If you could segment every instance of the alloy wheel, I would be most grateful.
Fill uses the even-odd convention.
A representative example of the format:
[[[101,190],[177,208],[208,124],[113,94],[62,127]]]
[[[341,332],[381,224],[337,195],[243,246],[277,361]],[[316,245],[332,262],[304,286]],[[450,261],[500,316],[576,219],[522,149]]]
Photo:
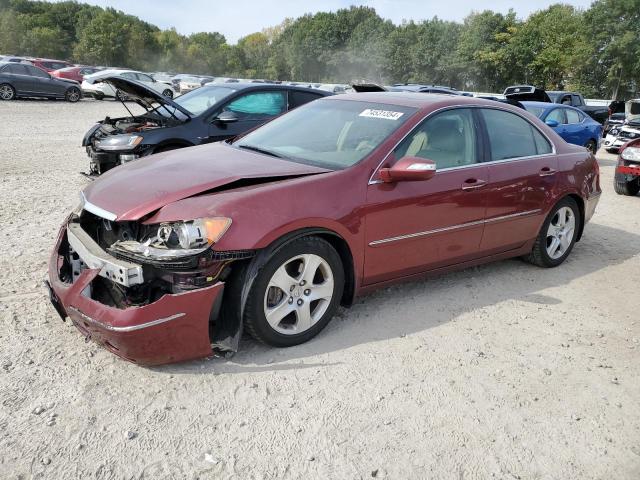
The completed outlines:
[[[328,262],[318,255],[312,254],[304,254],[292,258],[283,263],[274,273],[267,286],[264,298],[264,313],[267,321],[272,328],[281,334],[290,335],[296,335],[307,331],[319,321],[330,306],[334,291],[334,275]]]
[[[68,101],[71,102],[76,102],[78,101],[80,97],[80,93],[79,90],[75,89],[71,89],[68,94],[67,97]]]
[[[555,213],[548,226],[546,241],[546,251],[550,258],[556,260],[560,258],[567,252],[571,245],[575,231],[576,221],[574,214],[571,208],[563,206]]]
[[[4,84],[6,85],[0,85],[0,97],[4,100],[10,100],[14,97],[15,93],[13,88],[9,85]]]

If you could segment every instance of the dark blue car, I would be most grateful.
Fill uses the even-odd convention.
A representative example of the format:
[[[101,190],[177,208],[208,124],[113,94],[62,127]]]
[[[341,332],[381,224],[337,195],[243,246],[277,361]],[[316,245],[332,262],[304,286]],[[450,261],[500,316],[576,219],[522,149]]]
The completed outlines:
[[[583,146],[593,153],[597,151],[600,145],[600,140],[602,136],[602,125],[596,121],[579,109],[569,106],[545,102],[524,101],[521,102],[525,109],[535,115],[556,131],[563,139],[569,143]]]

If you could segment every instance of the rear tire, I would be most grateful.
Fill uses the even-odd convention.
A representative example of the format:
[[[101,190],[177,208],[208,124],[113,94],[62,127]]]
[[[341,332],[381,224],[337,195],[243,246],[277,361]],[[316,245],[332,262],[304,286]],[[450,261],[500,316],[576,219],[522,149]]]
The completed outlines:
[[[0,85],[0,100],[8,100],[6,101],[12,100],[16,98],[16,93],[15,89],[12,85],[5,83],[1,84]]]
[[[74,103],[78,102],[81,98],[81,92],[79,88],[75,87],[70,87],[65,93],[65,100],[69,102]]]
[[[268,345],[278,347],[288,347],[304,343],[318,334],[329,322],[339,306],[344,288],[344,271],[340,256],[329,243],[319,237],[304,237],[293,241],[278,250],[260,270],[249,293],[244,313],[244,324],[247,331],[257,340]]]
[[[581,214],[577,204],[572,198],[566,197],[561,200],[553,207],[542,226],[530,254],[523,258],[528,262],[541,267],[548,268],[556,267],[565,261],[571,252],[575,244],[582,220]]]
[[[640,191],[640,177],[637,177],[630,181],[627,181],[624,174],[615,173],[614,178],[614,189],[616,193],[620,195],[631,196],[636,196]]]

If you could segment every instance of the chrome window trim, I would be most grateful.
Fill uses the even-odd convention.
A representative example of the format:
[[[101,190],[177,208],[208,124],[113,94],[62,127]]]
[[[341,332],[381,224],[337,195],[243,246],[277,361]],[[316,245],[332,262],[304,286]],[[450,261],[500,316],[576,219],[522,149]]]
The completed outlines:
[[[369,242],[368,246],[373,247],[384,244],[397,241],[431,235],[444,232],[466,228],[479,225],[497,222],[514,218],[533,215],[541,212],[541,209],[536,209],[527,211],[476,221],[441,228],[409,234],[386,238]]]
[[[150,327],[170,321],[185,316],[185,313],[179,313],[166,317],[161,318],[144,323],[135,325],[120,327],[105,324],[98,321],[71,305],[68,309],[75,312],[85,320],[99,327],[116,332],[130,332]]]
[[[375,180],[374,177],[382,165],[396,148],[425,121],[439,112],[451,109],[459,108],[482,109],[492,109],[514,114],[520,117],[539,132],[551,144],[552,152],[548,153],[534,155],[500,160],[494,160],[455,167],[452,167],[436,170],[436,175],[440,172],[455,170],[483,165],[489,165],[499,163],[523,160],[548,156],[557,155],[556,147],[547,134],[518,112],[514,112],[499,106],[489,105],[471,105],[457,104],[439,108],[431,112],[421,120],[395,144],[379,163],[369,178],[368,185],[374,185],[384,183],[382,180]]]

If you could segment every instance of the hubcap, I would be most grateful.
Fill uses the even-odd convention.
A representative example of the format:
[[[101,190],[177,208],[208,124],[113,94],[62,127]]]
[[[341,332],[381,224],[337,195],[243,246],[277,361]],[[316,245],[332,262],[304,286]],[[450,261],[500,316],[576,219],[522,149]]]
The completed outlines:
[[[568,207],[561,207],[556,213],[549,224],[546,241],[546,250],[549,257],[555,260],[562,257],[566,253],[570,246],[575,232],[575,217],[573,211]]]
[[[0,88],[0,95],[3,99],[7,100],[12,98],[13,94],[11,87],[5,85],[1,87]]]
[[[287,335],[299,334],[305,332],[318,322],[327,310],[331,302],[334,288],[334,280],[332,271],[328,263],[320,256],[313,254],[304,254],[288,260],[276,270],[269,282],[264,296],[264,311],[266,319],[272,328],[278,332]]]
[[[79,96],[79,94],[77,91],[73,90],[74,91],[71,91],[69,95],[69,99],[72,101],[74,101],[78,100]]]

